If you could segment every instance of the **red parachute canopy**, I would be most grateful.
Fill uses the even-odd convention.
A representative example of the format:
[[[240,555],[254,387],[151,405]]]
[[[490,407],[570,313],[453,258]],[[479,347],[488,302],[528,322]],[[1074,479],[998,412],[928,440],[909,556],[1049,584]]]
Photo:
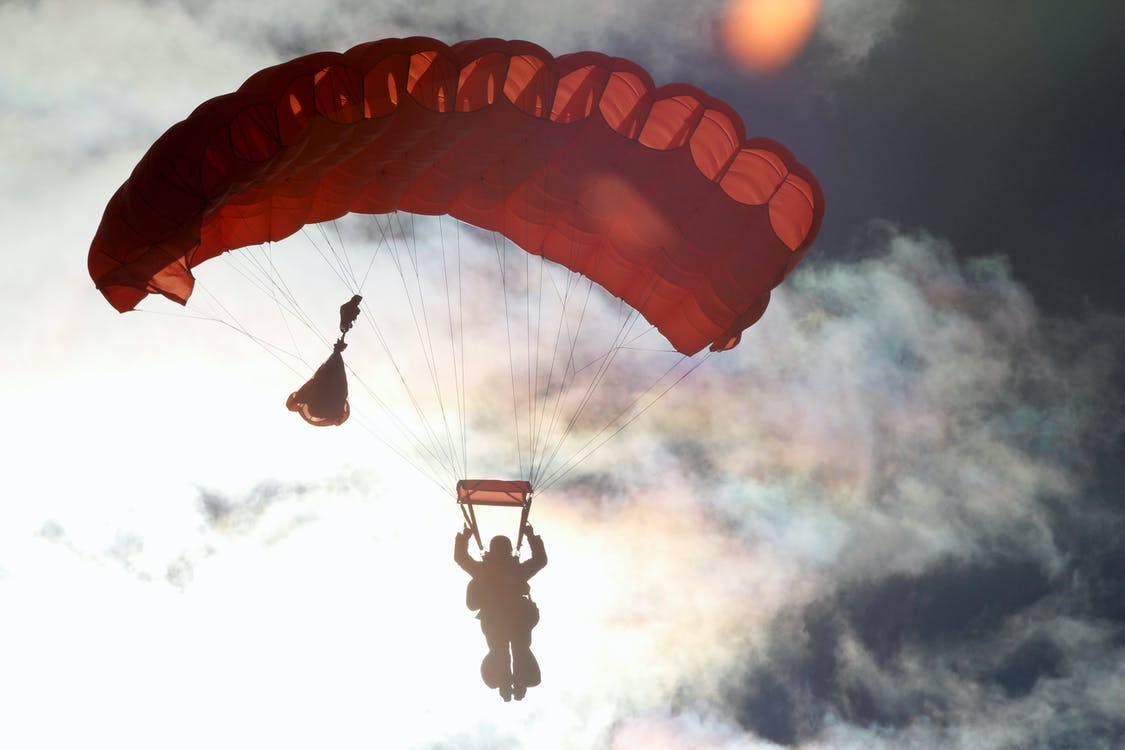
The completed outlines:
[[[529,42],[485,39],[449,45],[427,38],[377,40],[341,53],[315,53],[258,72],[233,93],[209,100],[159,138],[109,202],[88,254],[90,275],[109,302],[120,311],[130,310],[151,292],[185,303],[193,288],[191,268],[227,250],[286,238],[306,224],[331,220],[350,212],[447,214],[482,228],[499,232],[521,247],[587,276],[635,308],[683,354],[730,347],[763,314],[770,292],[810,249],[824,214],[823,194],[814,176],[777,142],[762,138],[746,140],[742,121],[728,105],[687,84],[656,87],[644,69],[626,60],[586,51],[557,58]]]

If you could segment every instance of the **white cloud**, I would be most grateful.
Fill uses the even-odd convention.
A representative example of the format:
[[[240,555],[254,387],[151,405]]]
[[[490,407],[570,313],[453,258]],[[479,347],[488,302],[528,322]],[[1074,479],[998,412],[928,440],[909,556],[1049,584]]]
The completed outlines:
[[[1097,324],[1063,330],[1039,316],[1030,297],[996,261],[980,260],[961,267],[940,240],[888,229],[884,242],[869,259],[852,264],[825,263],[800,269],[777,293],[767,315],[732,356],[694,379],[707,398],[692,400],[692,410],[665,409],[656,419],[665,435],[692,435],[687,442],[703,446],[710,463],[739,484],[724,487],[717,503],[738,518],[753,510],[752,519],[779,501],[813,518],[827,510],[852,532],[835,564],[848,559],[862,576],[886,569],[916,570],[944,555],[972,556],[996,542],[996,534],[1017,534],[1019,547],[1034,549],[1046,565],[1056,563],[1041,499],[1052,496],[1074,496],[1082,488],[1082,466],[1071,459],[1101,445],[1107,423],[1090,410],[1106,390],[1113,362],[1102,353],[1111,340]],[[827,543],[837,535],[817,533]]]
[[[278,50],[285,57],[325,49],[342,50],[359,43],[387,37],[431,36],[451,44],[464,39],[491,37],[531,40],[556,55],[595,49],[612,54],[632,53],[659,76],[669,74],[686,59],[710,48],[713,43],[712,25],[724,5],[718,0],[693,5],[671,0],[648,0],[625,4],[580,0],[568,3],[528,3],[511,0],[469,0],[454,5],[434,0],[419,2],[396,0],[375,5],[357,0],[328,4],[307,0],[291,3],[281,9],[270,3],[224,3],[211,0],[197,0],[187,3],[191,16],[223,40],[233,39]]]
[[[894,34],[896,25],[907,11],[907,3],[903,0],[824,0],[818,31],[819,36],[828,44],[836,64],[846,70],[853,70],[865,60],[877,47]]]

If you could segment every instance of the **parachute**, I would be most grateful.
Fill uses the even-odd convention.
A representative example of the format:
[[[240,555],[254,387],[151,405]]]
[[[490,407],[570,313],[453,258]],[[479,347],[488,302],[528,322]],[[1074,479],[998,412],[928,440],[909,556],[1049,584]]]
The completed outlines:
[[[150,293],[186,304],[195,284],[194,268],[229,251],[281,240],[309,226],[351,214],[442,214],[503,236],[521,251],[569,269],[599,286],[643,316],[679,354],[729,350],[765,311],[771,292],[805,256],[818,233],[825,204],[817,179],[782,145],[765,137],[747,139],[742,121],[729,105],[686,83],[656,86],[646,70],[627,60],[587,51],[556,57],[531,42],[482,39],[449,45],[425,37],[372,41],[345,51],[310,54],[254,73],[237,91],[207,101],[156,141],[108,203],[89,250],[88,268],[95,285],[117,311],[131,311]],[[347,415],[337,413],[323,422],[337,424]]]
[[[765,138],[745,140],[742,121],[728,105],[687,84],[656,87],[642,67],[589,51],[555,58],[530,42],[484,39],[447,46],[431,38],[372,41],[345,52],[308,55],[258,72],[233,93],[207,101],[157,141],[110,201],[89,250],[89,270],[95,283],[115,309],[130,310],[147,294],[158,293],[183,303],[193,291],[192,268],[227,250],[286,237],[306,224],[330,220],[349,212],[447,214],[479,227],[499,231],[525,250],[580,272],[640,311],[681,352],[691,355],[708,345],[726,350],[763,314],[770,292],[801,259],[816,236],[824,211],[818,181],[781,145]]]

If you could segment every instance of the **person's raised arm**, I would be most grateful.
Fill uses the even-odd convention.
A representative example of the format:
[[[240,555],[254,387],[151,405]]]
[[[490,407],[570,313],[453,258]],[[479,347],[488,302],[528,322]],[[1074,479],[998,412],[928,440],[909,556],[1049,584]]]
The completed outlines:
[[[463,530],[456,535],[454,549],[454,561],[464,570],[471,575],[474,575],[481,563],[471,557],[468,551],[468,540],[471,535],[471,531],[467,525]]]
[[[525,524],[524,528],[524,532],[531,550],[531,557],[527,560],[521,563],[521,570],[525,580],[533,576],[547,564],[547,557],[541,536],[535,534],[530,524]]]

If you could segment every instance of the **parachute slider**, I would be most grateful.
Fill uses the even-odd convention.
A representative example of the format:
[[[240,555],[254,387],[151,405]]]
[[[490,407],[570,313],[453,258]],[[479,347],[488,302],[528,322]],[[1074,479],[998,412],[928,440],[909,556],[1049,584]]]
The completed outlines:
[[[522,507],[530,503],[532,490],[530,482],[518,480],[497,480],[477,479],[475,480],[459,480],[457,484],[457,499],[459,504],[499,506],[517,506]]]
[[[519,480],[464,479],[457,482],[457,501],[462,510],[466,524],[470,529],[479,548],[483,549],[474,509],[474,505],[509,507],[518,507],[522,509],[518,540],[515,548],[517,553],[522,545],[524,530],[529,515],[533,491],[530,482]]]

